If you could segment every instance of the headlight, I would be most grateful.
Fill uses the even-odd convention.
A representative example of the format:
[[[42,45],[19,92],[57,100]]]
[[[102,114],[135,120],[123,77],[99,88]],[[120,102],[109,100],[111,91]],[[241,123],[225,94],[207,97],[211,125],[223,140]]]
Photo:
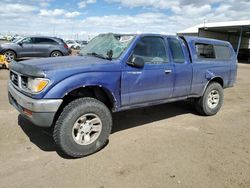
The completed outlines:
[[[48,79],[38,78],[28,78],[28,82],[27,87],[31,92],[36,93],[40,92],[48,85],[49,81]]]

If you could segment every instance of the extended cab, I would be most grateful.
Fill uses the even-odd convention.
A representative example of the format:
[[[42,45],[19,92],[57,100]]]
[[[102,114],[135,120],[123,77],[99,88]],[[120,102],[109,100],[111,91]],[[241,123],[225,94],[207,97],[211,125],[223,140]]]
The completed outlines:
[[[10,79],[8,87],[10,103],[26,118],[38,126],[47,127],[54,126],[53,136],[56,143],[63,152],[73,157],[82,157],[95,152],[102,148],[107,141],[112,127],[112,119],[111,112],[114,112],[181,100],[192,99],[197,109],[201,114],[210,116],[216,114],[222,106],[223,100],[223,89],[233,86],[236,80],[237,68],[237,59],[234,51],[229,42],[202,38],[170,36],[147,34],[136,35],[102,34],[91,40],[86,47],[82,49],[79,56],[51,58],[10,63]]]

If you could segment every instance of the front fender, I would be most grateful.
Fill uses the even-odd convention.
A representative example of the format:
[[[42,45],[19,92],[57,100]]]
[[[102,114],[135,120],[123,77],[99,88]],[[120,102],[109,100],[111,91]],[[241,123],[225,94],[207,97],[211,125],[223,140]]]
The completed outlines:
[[[97,86],[102,87],[111,94],[115,101],[116,101],[117,105],[120,105],[120,99],[119,95],[120,87],[120,72],[90,72],[88,73],[84,73],[71,76],[61,81],[55,85],[45,94],[43,98],[52,99],[61,99],[70,92],[78,88],[82,87],[93,86]]]

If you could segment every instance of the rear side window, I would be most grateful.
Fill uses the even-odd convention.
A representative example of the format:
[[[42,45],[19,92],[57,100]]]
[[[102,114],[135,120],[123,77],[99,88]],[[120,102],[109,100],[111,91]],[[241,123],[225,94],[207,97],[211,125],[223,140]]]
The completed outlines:
[[[35,38],[33,39],[35,44],[57,44],[57,42],[51,39],[45,38]]]
[[[216,56],[216,59],[220,60],[224,60],[231,59],[231,51],[229,47],[227,46],[223,46],[215,45],[214,48]]]
[[[170,48],[173,58],[174,62],[177,63],[184,63],[185,61],[185,59],[181,44],[180,44],[179,40],[178,40],[174,38],[169,38],[168,40]]]
[[[208,59],[214,59],[216,58],[214,50],[214,46],[210,44],[198,43],[195,44],[196,51],[198,58],[205,59],[203,58]]]
[[[64,39],[57,38],[58,41],[59,39],[59,43],[65,44],[66,43],[62,40]]]

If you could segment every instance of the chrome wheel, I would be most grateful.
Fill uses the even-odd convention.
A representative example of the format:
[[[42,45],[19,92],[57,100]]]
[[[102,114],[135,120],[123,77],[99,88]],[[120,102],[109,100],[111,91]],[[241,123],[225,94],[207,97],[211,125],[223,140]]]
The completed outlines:
[[[218,91],[217,90],[213,90],[209,93],[207,103],[209,107],[209,108],[213,109],[216,108],[219,103],[220,97],[220,95]]]
[[[72,135],[75,142],[80,145],[88,145],[96,141],[100,134],[102,130],[102,123],[99,117],[95,114],[89,113],[90,114],[85,114],[78,118],[74,124],[72,131]]]
[[[51,57],[55,57],[62,56],[61,52],[57,51],[53,52],[52,51]]]
[[[5,59],[6,57],[7,62],[11,62],[11,61],[15,60],[15,53],[11,51],[7,51],[4,53]]]

